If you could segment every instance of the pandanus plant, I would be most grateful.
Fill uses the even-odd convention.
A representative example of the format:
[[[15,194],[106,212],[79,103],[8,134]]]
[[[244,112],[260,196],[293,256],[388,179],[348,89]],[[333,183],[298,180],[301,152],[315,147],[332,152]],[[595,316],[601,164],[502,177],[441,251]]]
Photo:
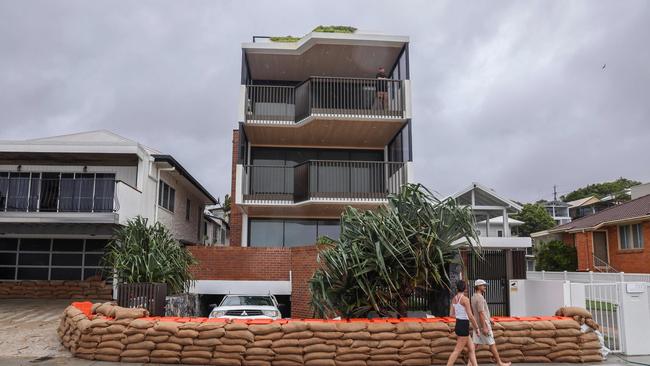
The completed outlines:
[[[418,289],[449,288],[449,265],[459,260],[457,243],[460,239],[469,244],[469,250],[478,250],[473,244],[478,242],[474,219],[470,208],[459,204],[452,198],[440,200],[420,184],[405,184],[399,194],[389,196],[389,204],[374,211],[362,211],[349,207],[342,213],[340,238],[336,241],[326,238],[321,240],[321,249],[318,256],[319,266],[309,283],[311,294],[311,305],[317,316],[365,317],[372,311],[384,316],[395,313],[405,316],[408,309],[408,299]]]
[[[191,253],[178,242],[164,225],[157,221],[154,225],[148,225],[147,219],[137,216],[115,231],[113,238],[106,248],[106,253],[103,259],[103,266],[108,277],[121,283],[140,283],[149,282],[166,283],[169,293],[180,293],[186,291],[192,283],[192,276],[189,267],[196,262]]]

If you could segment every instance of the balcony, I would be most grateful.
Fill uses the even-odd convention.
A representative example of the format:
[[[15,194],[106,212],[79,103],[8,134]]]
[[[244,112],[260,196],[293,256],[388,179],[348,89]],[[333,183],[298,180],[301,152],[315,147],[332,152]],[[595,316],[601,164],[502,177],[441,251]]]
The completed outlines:
[[[116,192],[117,182],[114,177],[104,178],[99,174],[62,174],[57,178],[42,178],[39,173],[11,173],[15,176],[0,177],[0,221],[5,222],[100,222],[113,223],[116,219],[116,213],[119,209]],[[43,173],[45,176],[59,173]]]
[[[296,86],[259,85],[247,85],[244,98],[244,127],[249,141],[254,144],[265,145],[324,146],[383,148],[404,125],[408,117],[407,98],[407,81],[401,80],[366,78],[312,77]]]
[[[347,161],[310,160],[294,166],[248,165],[244,166],[243,183],[243,205],[255,210],[255,206],[281,206],[298,207],[324,204],[332,215],[338,215],[346,205],[372,208],[385,202],[389,194],[398,193],[407,180],[405,162]],[[274,214],[280,212],[257,207],[257,214]],[[284,210],[284,214],[291,213]]]

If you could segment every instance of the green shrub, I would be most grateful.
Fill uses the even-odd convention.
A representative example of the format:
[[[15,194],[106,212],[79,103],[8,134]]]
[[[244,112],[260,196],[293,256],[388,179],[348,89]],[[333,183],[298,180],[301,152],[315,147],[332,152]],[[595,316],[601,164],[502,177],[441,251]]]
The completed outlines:
[[[313,29],[312,32],[336,33],[352,33],[356,32],[357,28],[349,26],[331,26],[333,25],[327,26],[319,25],[319,26]]]
[[[554,240],[545,243],[537,244],[535,248],[536,262],[535,270],[539,271],[543,270],[548,271],[575,271],[577,268],[577,253],[575,247],[569,246],[558,240]]]
[[[289,36],[282,36],[274,37],[270,37],[270,40],[273,42],[288,42],[288,43],[292,42],[296,42],[300,40],[301,38],[288,35]]]

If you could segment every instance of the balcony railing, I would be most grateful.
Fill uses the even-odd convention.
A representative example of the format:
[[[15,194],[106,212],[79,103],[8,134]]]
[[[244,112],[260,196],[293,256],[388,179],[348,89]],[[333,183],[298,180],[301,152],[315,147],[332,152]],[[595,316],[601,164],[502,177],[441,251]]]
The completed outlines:
[[[115,193],[116,180],[112,178],[81,177],[77,178],[50,178],[0,177],[0,212],[115,212],[118,208],[117,199]]]
[[[405,103],[404,98],[404,85],[402,80],[325,77],[312,77],[297,86],[248,85],[246,89],[246,121],[258,123],[283,124],[297,123],[310,116],[323,116],[339,118],[404,118]]]
[[[285,201],[300,202],[308,200],[377,200],[386,199],[389,194],[398,193],[403,185],[407,182],[406,167],[405,163],[398,162],[310,160],[292,167],[264,165],[244,165],[244,200]]]

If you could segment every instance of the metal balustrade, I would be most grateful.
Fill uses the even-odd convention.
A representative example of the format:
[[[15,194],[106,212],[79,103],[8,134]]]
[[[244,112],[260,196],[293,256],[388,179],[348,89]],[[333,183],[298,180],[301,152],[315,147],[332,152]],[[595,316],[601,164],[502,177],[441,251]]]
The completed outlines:
[[[290,124],[297,123],[311,116],[322,116],[338,118],[404,118],[405,105],[404,98],[404,85],[403,80],[359,78],[325,77],[312,77],[296,86],[246,85],[246,122],[277,124]]]
[[[0,212],[114,212],[118,209],[117,198],[115,194],[116,179],[112,178],[97,178],[91,173],[89,177],[69,178],[9,177],[0,177]]]
[[[403,185],[407,182],[406,165],[402,162],[312,160],[293,166],[244,165],[244,200],[274,200],[298,202],[309,200],[377,200],[386,199],[388,195],[398,193]]]

